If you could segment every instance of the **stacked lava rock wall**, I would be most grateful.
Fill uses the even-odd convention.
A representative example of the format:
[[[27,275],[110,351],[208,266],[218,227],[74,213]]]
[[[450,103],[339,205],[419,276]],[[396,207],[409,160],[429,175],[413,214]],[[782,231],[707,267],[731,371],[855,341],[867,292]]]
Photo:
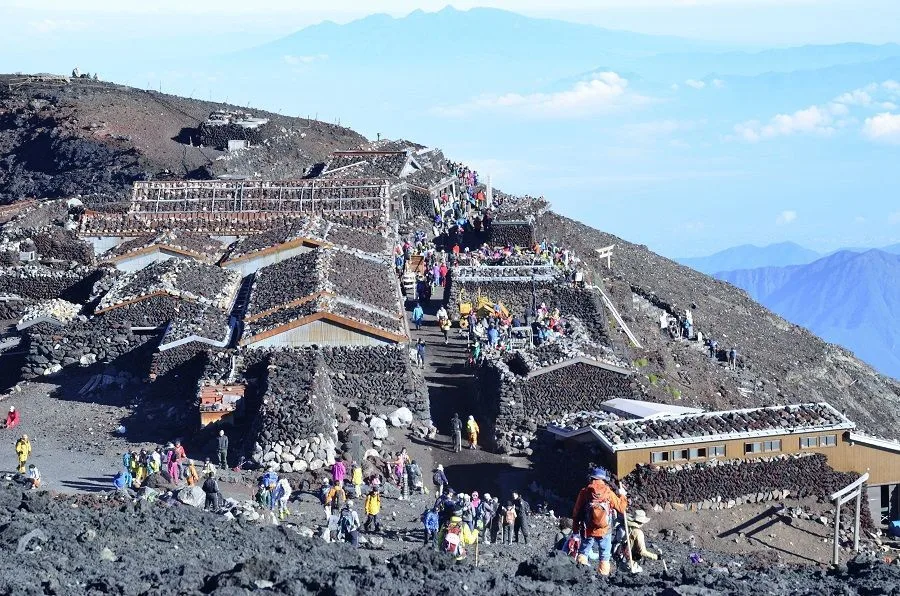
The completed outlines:
[[[476,371],[478,392],[479,416],[488,426],[487,436],[492,437],[498,450],[504,452],[527,449],[538,428],[557,417],[572,412],[598,410],[603,401],[615,398],[634,398],[636,394],[632,377],[579,361],[529,378],[512,371],[522,369],[519,355],[513,355],[505,361],[488,361]]]
[[[259,144],[273,135],[273,129],[271,124],[264,124],[254,128],[247,128],[234,124],[212,125],[204,123],[199,126],[200,142],[204,145],[223,150],[227,148],[229,140],[247,140],[252,145]]]
[[[342,406],[354,406],[362,411],[374,413],[388,413],[400,407],[407,407],[419,419],[430,419],[430,412],[427,389],[421,370],[411,365],[406,346],[385,346],[381,347],[327,347],[322,350],[325,363],[328,367],[337,398]]]
[[[137,376],[145,376],[150,366],[151,356],[157,338],[153,336],[139,336],[132,333],[127,327],[99,322],[76,320],[63,327],[42,323],[26,328],[24,342],[29,347],[22,370],[22,378],[29,379],[59,371],[63,368],[77,365],[88,366],[98,362],[111,363],[121,370],[127,371]]]
[[[101,271],[95,269],[84,267],[63,270],[42,266],[29,265],[21,267],[8,267],[0,270],[0,294],[14,294],[25,298],[42,299],[61,298],[74,303],[82,303],[86,301],[94,284],[102,275]]]
[[[533,226],[527,222],[495,222],[490,229],[487,242],[492,246],[507,246],[532,247],[535,242]]]
[[[669,467],[642,465],[623,480],[629,489],[629,500],[636,507],[649,508],[674,504],[685,505],[698,510],[727,508],[744,503],[753,503],[785,498],[789,494],[795,497],[825,497],[853,482],[860,476],[852,472],[838,472],[829,467],[824,454],[790,455],[752,460],[734,460]],[[872,525],[868,507],[863,507],[864,517],[868,518],[866,525]]]

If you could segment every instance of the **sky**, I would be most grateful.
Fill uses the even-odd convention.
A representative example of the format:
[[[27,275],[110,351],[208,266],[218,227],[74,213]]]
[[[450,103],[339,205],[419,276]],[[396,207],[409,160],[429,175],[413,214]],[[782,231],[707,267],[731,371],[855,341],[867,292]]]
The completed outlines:
[[[441,146],[452,157],[472,163],[505,190],[547,196],[559,211],[673,257],[697,256],[744,243],[763,244],[791,240],[824,252],[846,246],[880,246],[900,242],[900,202],[894,198],[900,181],[900,49],[858,56],[839,47],[766,55],[769,49],[849,42],[879,44],[900,42],[900,2],[883,0],[538,0],[454,1],[456,9],[487,6],[612,29],[698,40],[689,54],[643,51],[642,43],[657,43],[656,38],[609,42],[629,45],[624,52],[584,51],[562,39],[531,52],[534,41],[513,36],[506,42],[514,60],[488,54],[471,67],[474,81],[445,90],[447,74],[431,82],[420,68],[408,66],[402,41],[393,54],[390,41],[346,52],[338,32],[311,45],[296,40],[271,54],[231,58],[327,19],[341,24],[380,11],[400,18],[413,10],[437,11],[446,1],[331,1],[326,4],[295,1],[165,0],[143,3],[103,1],[0,0],[0,19],[21,24],[0,36],[0,71],[68,72],[74,66],[135,86],[339,121],[373,138],[379,133]],[[399,96],[381,72],[411,79]],[[427,47],[416,57],[431,65],[442,60]],[[350,77],[364,92],[342,92],[339,82]],[[454,50],[479,48],[456,36]],[[452,80],[455,64],[444,65]]]

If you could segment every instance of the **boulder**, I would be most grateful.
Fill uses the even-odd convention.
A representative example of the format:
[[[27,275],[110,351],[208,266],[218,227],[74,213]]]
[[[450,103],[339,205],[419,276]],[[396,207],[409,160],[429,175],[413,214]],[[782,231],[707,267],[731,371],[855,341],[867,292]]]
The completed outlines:
[[[389,414],[388,419],[393,427],[407,427],[413,423],[413,413],[406,407],[400,407]]]
[[[373,417],[370,421],[369,425],[376,439],[383,439],[387,438],[389,434],[387,429],[387,425],[385,421],[378,417]]]
[[[205,503],[205,494],[200,486],[196,486],[183,488],[177,492],[177,500],[182,503],[195,507],[203,507]]]
[[[297,459],[292,464],[292,472],[306,472],[309,466],[309,463],[302,459]]]

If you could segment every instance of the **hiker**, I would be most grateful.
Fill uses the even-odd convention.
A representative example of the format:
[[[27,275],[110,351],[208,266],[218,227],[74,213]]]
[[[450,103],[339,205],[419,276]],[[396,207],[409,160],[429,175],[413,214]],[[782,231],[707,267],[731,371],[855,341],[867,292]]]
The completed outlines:
[[[148,459],[149,474],[159,473],[161,469],[161,465],[162,461],[158,448],[154,448],[152,452],[149,454]]]
[[[713,339],[709,339],[709,359],[717,359],[717,352],[718,342]]]
[[[276,508],[280,519],[284,520],[290,513],[288,506],[289,499],[292,493],[292,489],[287,478],[281,478],[276,485],[273,495],[273,501],[272,505],[275,510]]]
[[[361,489],[363,481],[362,469],[359,463],[354,461],[351,467],[351,480],[354,487],[355,498],[361,498]]]
[[[32,447],[27,434],[23,434],[18,440],[15,445],[15,451],[17,455],[18,465],[17,472],[23,475],[26,471],[26,462],[32,451]]]
[[[370,526],[374,524],[375,532],[381,532],[381,527],[378,515],[379,516],[381,509],[381,499],[378,487],[373,487],[365,501],[365,512],[367,516],[365,524],[365,530],[368,534],[370,530]]]
[[[444,527],[439,537],[439,541],[444,551],[453,555],[458,560],[463,560],[466,556],[466,552],[465,545],[476,544],[478,537],[477,531],[472,531],[464,524],[459,516],[453,515]]]
[[[477,423],[471,414],[468,419],[467,424],[468,440],[470,444],[468,449],[477,449],[477,440],[479,431],[479,427]]]
[[[499,342],[499,332],[494,325],[490,325],[487,331],[488,342],[491,348],[496,348]]]
[[[174,447],[166,451],[166,470],[171,482],[177,485],[180,481],[179,468],[177,461],[177,458]]]
[[[215,467],[212,463],[210,458],[206,457],[204,461],[203,472],[204,477],[210,474],[215,473]]]
[[[255,498],[256,502],[261,508],[266,509],[270,509],[272,502],[272,494],[268,487],[261,483],[260,482]]]
[[[426,546],[431,545],[432,550],[437,550],[437,537],[439,526],[439,517],[437,509],[435,507],[431,507],[423,512],[421,518],[424,528],[424,545]]]
[[[185,471],[185,478],[188,486],[195,486],[199,480],[199,476],[193,460],[188,460],[187,465]]]
[[[419,494],[427,494],[427,489],[424,484],[422,477],[422,470],[415,460],[412,460],[407,467],[407,473],[411,490]]]
[[[33,490],[39,488],[41,484],[41,475],[35,464],[29,464],[27,476],[25,483],[27,487]]]
[[[332,481],[331,486],[325,495],[324,504],[325,514],[327,519],[333,514],[339,512],[346,500],[346,494],[342,485]]]
[[[494,515],[496,514],[495,505],[494,501],[489,493],[485,493],[476,508],[476,528],[484,535],[484,544],[490,544],[490,539],[489,537]]]
[[[570,518],[560,517],[558,523],[558,531],[555,536],[554,541],[555,548],[561,550],[573,558],[577,556],[580,545],[580,538],[577,532],[573,532],[572,521]],[[573,548],[573,542],[578,542],[578,548]]]
[[[361,525],[358,514],[354,508],[354,501],[348,500],[340,512],[338,520],[338,534],[339,540],[343,540],[351,543],[354,548],[359,548],[359,538],[358,533]]]
[[[729,351],[728,358],[729,366],[731,370],[736,370],[737,364],[737,351],[735,347],[731,347],[733,348]]]
[[[436,318],[439,322],[440,321],[444,319],[448,319],[448,313],[446,309],[442,304],[437,311],[436,314]]]
[[[406,448],[403,447],[394,464],[394,473],[400,493],[399,501],[408,499],[409,491],[409,480],[407,472],[407,465],[410,460]]]
[[[424,317],[424,311],[421,305],[417,302],[412,312],[412,316],[415,327],[417,331],[421,329]]]
[[[516,520],[516,509],[511,500],[508,500],[503,508],[501,513],[502,519],[502,535],[500,543],[511,545],[513,536],[513,530]]]
[[[229,439],[225,434],[224,430],[220,430],[217,440],[217,447],[219,466],[224,469],[227,468],[227,456],[229,445]]]
[[[439,464],[438,465],[433,475],[433,484],[437,487],[436,492],[437,497],[441,497],[444,493],[444,488],[448,485],[448,481],[444,471],[443,465]]]
[[[206,478],[202,486],[202,489],[206,496],[204,508],[207,510],[215,510],[219,507],[220,497],[219,487],[215,476],[215,472],[211,471],[206,476]]]
[[[115,474],[113,481],[115,489],[119,492],[127,493],[127,490],[130,486],[128,482],[125,473],[122,471],[120,471]]]
[[[14,406],[10,406],[5,423],[5,428],[11,429],[18,425],[20,421],[20,416],[18,412]]]
[[[600,562],[598,570],[602,576],[610,575],[612,544],[612,520],[613,510],[624,514],[627,507],[626,492],[622,486],[615,494],[608,484],[609,474],[604,468],[596,468],[591,472],[589,484],[580,490],[573,511],[572,519],[576,529],[581,532],[583,540],[577,561],[581,564],[588,565],[588,554],[593,552],[594,545],[598,545]]]
[[[636,571],[641,571],[637,566],[636,561],[645,558],[653,561],[658,560],[658,555],[647,548],[646,540],[644,532],[642,528],[650,519],[644,510],[636,510],[633,516],[626,516],[627,530],[630,534],[630,540],[632,551],[630,554],[630,560],[634,562],[632,567],[637,567]]]
[[[416,344],[416,363],[420,368],[424,369],[425,363],[425,341],[420,337]]]
[[[334,483],[343,487],[344,482],[346,474],[346,466],[342,460],[336,460],[332,467],[332,478]]]
[[[451,420],[451,427],[453,432],[454,444],[454,452],[461,453],[461,422],[459,418],[458,413],[454,413],[454,414]]]
[[[449,332],[452,325],[451,321],[447,318],[440,318],[439,321],[439,326],[444,338],[444,344],[447,345],[449,341]]]
[[[516,512],[516,517],[514,527],[515,542],[519,542],[519,535],[521,531],[524,544],[528,543],[527,519],[531,514],[531,508],[527,501],[524,500],[518,492],[512,492],[512,499]]]

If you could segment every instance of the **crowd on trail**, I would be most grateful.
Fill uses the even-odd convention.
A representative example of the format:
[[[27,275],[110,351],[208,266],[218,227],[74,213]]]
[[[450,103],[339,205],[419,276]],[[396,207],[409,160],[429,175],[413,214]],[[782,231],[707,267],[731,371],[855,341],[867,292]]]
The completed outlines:
[[[660,331],[669,335],[673,340],[682,341],[695,341],[700,346],[705,347],[710,359],[714,361],[724,361],[730,370],[736,370],[739,366],[743,368],[744,364],[737,351],[737,346],[733,345],[729,348],[720,348],[718,341],[712,337],[704,337],[702,331],[697,330],[694,325],[692,312],[688,309],[684,311],[684,316],[675,317],[666,312],[660,313],[659,319]]]

